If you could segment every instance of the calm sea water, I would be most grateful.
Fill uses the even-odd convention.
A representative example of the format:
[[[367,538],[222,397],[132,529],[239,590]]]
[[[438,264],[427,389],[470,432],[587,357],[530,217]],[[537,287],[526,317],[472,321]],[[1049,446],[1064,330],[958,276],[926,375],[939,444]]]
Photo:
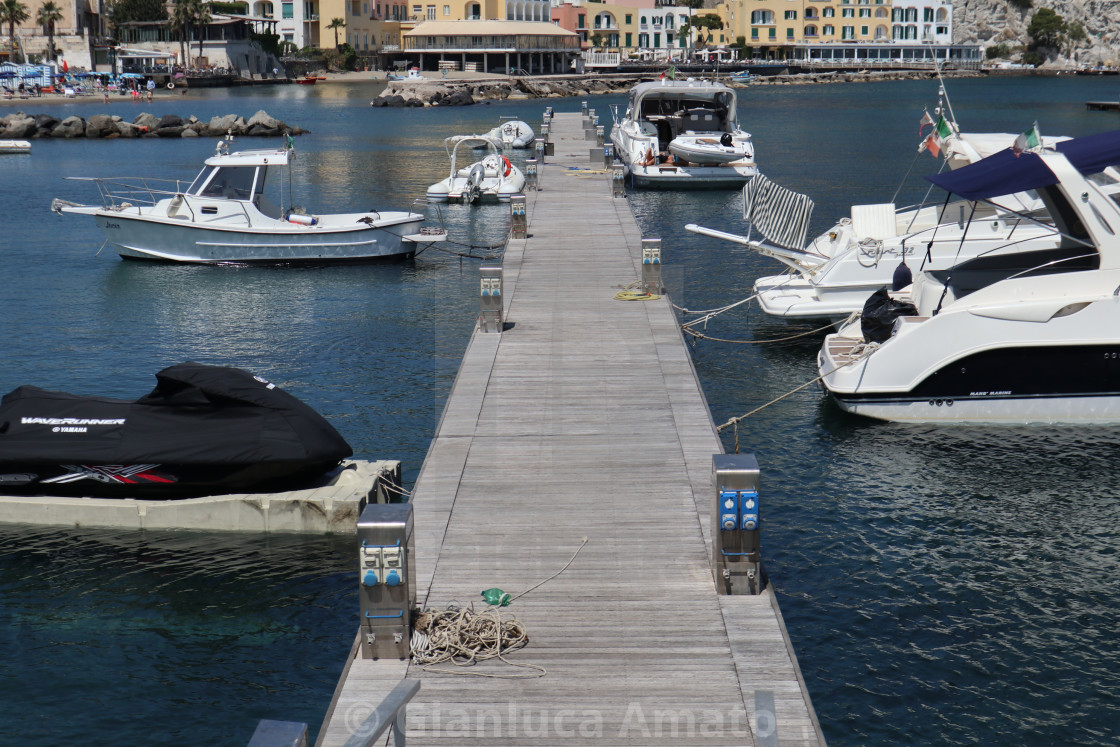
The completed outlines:
[[[1114,744],[1120,737],[1120,653],[1112,640],[1119,626],[1120,439],[1114,429],[902,427],[853,418],[834,409],[811,386],[757,413],[739,427],[740,448],[759,455],[766,506],[765,554],[825,735],[833,745],[968,744]],[[93,199],[86,185],[62,177],[124,175],[192,178],[214,141],[35,142],[33,156],[0,158],[0,188],[7,226],[0,243],[1,392],[26,383],[74,392],[133,398],[151,389],[157,369],[186,359],[240,366],[264,375],[324,413],[364,458],[401,458],[409,481],[415,478],[474,322],[477,261],[432,251],[403,263],[365,267],[302,269],[169,267],[119,261],[89,221],[49,213],[50,198]],[[345,539],[0,527],[0,744],[246,744],[259,718],[308,721],[316,732],[353,636],[356,614],[353,543]],[[209,92],[150,104],[114,103],[108,109],[130,119],[140,111],[200,116],[265,111],[312,131],[298,140],[297,183],[309,187],[302,202],[311,211],[404,207],[447,172],[442,137],[491,128],[503,114],[538,123],[544,101],[516,102],[447,110],[371,110],[368,84]],[[913,161],[922,109],[936,105],[935,82],[747,88],[740,115],[754,135],[760,164],[769,178],[815,198],[814,234],[846,214],[851,202],[890,202],[911,164],[916,175],[934,170],[928,155]],[[779,266],[746,250],[686,233],[685,222],[739,229],[738,193],[632,193],[631,203],[646,234],[664,238],[667,282],[678,305],[703,309],[745,298],[755,277]],[[699,343],[692,352],[717,424],[747,412],[812,379],[819,336],[767,343],[812,328],[772,321],[745,307],[713,320],[710,334],[751,344]],[[1077,135],[1120,127],[1118,115],[1084,111],[1084,100],[1116,98],[1120,85],[1114,77],[950,81],[956,117],[967,131],[1019,132],[1037,120],[1043,134]],[[451,235],[466,244],[490,245],[504,234],[507,207],[444,209]],[[895,197],[899,205],[919,200],[926,189],[912,178]],[[104,111],[96,104],[49,108],[54,113]],[[600,113],[621,97],[592,99]],[[547,102],[574,111],[578,99]]]

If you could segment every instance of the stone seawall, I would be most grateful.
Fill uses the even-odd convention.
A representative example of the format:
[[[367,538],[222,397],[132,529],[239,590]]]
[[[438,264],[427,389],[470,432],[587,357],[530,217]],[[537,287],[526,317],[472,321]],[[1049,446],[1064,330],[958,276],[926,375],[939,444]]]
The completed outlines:
[[[99,139],[148,137],[221,137],[231,132],[235,136],[272,136],[305,134],[306,130],[290,126],[260,110],[248,120],[233,114],[212,118],[206,123],[193,116],[184,119],[176,115],[157,116],[143,112],[130,122],[119,116],[100,114],[91,116],[87,119],[74,115],[61,120],[46,114],[29,115],[19,112],[0,118],[0,139],[76,138]]]
[[[611,75],[541,77],[529,78],[497,78],[470,80],[393,81],[370,104],[375,107],[455,106],[495,100],[575,97],[608,94],[624,94],[638,82],[656,80],[656,75],[615,74]],[[757,76],[748,84],[734,82],[724,75],[718,79],[734,87],[761,85],[801,85],[827,83],[925,79],[936,78],[934,71],[858,71]],[[950,73],[943,73],[943,77],[978,77],[984,73],[969,71],[957,71]]]

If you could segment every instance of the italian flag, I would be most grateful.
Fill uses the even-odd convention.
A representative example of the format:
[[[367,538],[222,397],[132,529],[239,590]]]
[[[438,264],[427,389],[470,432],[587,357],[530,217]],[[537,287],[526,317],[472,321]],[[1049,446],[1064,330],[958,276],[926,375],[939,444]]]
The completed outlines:
[[[951,136],[953,132],[952,128],[943,115],[939,115],[938,119],[934,125],[934,129],[926,139],[924,144],[926,149],[935,157],[939,157],[944,140]]]
[[[1012,151],[1017,158],[1025,151],[1031,151],[1037,149],[1041,144],[1041,137],[1038,128],[1037,122],[1035,122],[1030,129],[1024,132],[1017,137],[1012,146]]]

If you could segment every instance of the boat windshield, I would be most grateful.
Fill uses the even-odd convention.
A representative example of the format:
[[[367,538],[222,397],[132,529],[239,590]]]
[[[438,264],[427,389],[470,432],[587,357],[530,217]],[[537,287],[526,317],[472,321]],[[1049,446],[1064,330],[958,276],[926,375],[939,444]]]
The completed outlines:
[[[264,188],[264,178],[257,179],[258,166],[239,166],[225,167],[219,166],[212,169],[207,176],[205,171],[196,179],[188,193],[196,196],[214,198],[249,200],[262,193]]]

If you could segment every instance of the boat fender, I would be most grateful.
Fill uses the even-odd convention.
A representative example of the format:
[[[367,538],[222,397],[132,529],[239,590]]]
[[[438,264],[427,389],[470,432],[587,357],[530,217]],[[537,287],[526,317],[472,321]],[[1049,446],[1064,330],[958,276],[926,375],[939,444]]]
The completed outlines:
[[[167,84],[167,88],[169,89],[173,89],[175,88],[175,84],[172,82],[168,82]]]
[[[503,176],[506,177],[510,176],[512,169],[511,163],[509,159],[503,155],[501,158],[504,163],[504,169]]]
[[[311,216],[296,214],[290,214],[288,217],[288,221],[297,224],[311,226],[316,225],[318,222],[317,218]]]
[[[892,291],[899,291],[913,283],[912,272],[903,259],[894,271],[892,281]]]
[[[731,147],[733,143],[733,139],[731,133],[723,133],[720,138],[720,144],[725,147]]]

